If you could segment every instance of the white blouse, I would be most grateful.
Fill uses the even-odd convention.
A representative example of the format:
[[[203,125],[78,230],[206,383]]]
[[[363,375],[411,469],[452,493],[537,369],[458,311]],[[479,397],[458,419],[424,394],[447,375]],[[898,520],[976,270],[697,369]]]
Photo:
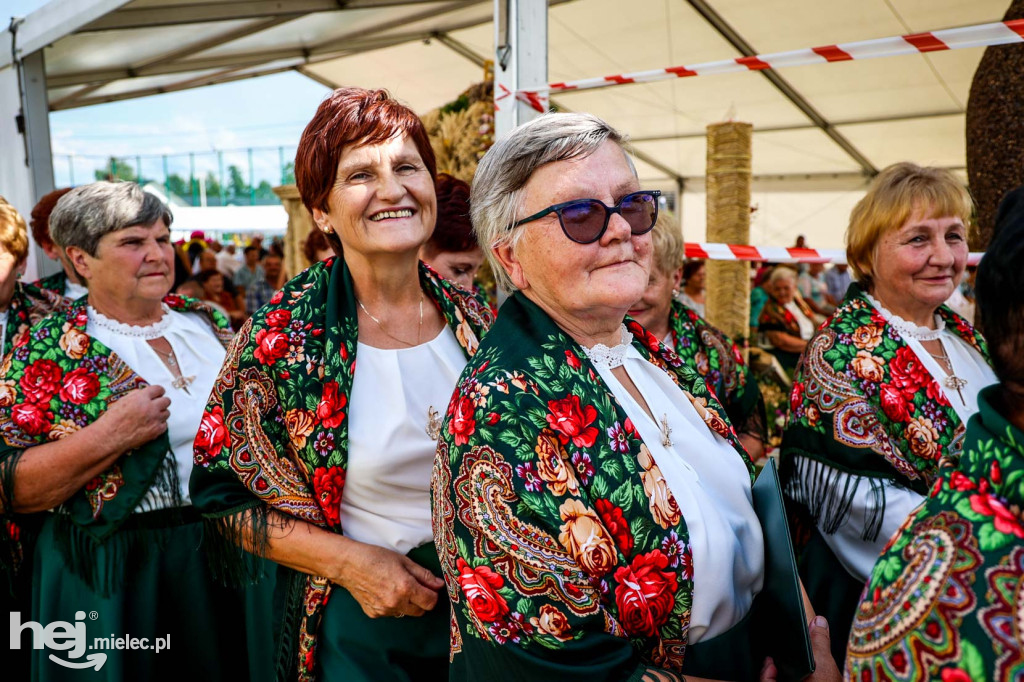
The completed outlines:
[[[72,301],[77,300],[88,293],[87,287],[74,282],[69,278],[66,279],[64,293],[64,297]]]
[[[821,521],[818,527],[826,543],[851,575],[859,581],[866,581],[887,542],[911,512],[923,502],[925,497],[905,487],[888,481],[881,483],[884,489],[885,508],[880,530],[875,540],[865,540],[862,536],[867,516],[876,504],[872,486],[862,480],[857,483],[852,497],[849,515],[832,535],[821,531]],[[997,382],[994,373],[980,353],[946,327],[939,338],[956,375],[967,382],[958,392],[944,385],[947,374],[935,359],[925,350],[920,341],[909,335],[902,335],[903,339],[941,388],[950,405],[964,424],[978,411],[977,397],[982,388]],[[828,474],[837,490],[849,485],[851,476],[820,463],[801,457],[796,457],[797,478],[811,481]],[[868,298],[887,322],[895,316],[872,297]]]
[[[436,443],[427,433],[428,414],[432,408],[443,419],[460,375],[467,362],[464,352],[449,327],[445,326],[434,340],[408,349],[382,349],[359,343],[357,347],[358,369],[355,373],[350,398],[348,460],[344,493],[340,505],[341,522],[347,536],[357,541],[388,548],[402,554],[433,540],[431,523],[430,482]]]
[[[754,511],[748,470],[734,448],[705,424],[687,397],[664,371],[644,359],[634,347],[629,346],[622,366],[658,420],[666,418],[670,429],[670,446],[662,445],[662,431],[607,367],[595,362],[597,370],[647,446],[675,499],[688,529],[693,563],[693,602],[690,618],[689,641],[696,642],[724,633],[746,616],[754,597],[762,588],[764,567],[764,543],[760,523]]]
[[[142,327],[122,324],[103,315],[89,306],[86,333],[109,348],[135,372],[150,384],[162,386],[171,402],[167,424],[171,449],[176,460],[182,500],[189,503],[188,484],[193,465],[193,443],[198,431],[207,401],[227,353],[211,328],[198,313],[183,313],[164,307],[164,318],[153,325]],[[195,377],[187,388],[174,388],[173,383],[175,377],[146,340],[163,336],[173,349],[182,377]],[[152,490],[135,511],[169,506],[171,501]]]
[[[794,301],[785,304],[785,309],[792,313],[798,325],[800,332],[800,339],[808,340],[814,335],[815,327],[814,322],[806,316],[798,304]]]

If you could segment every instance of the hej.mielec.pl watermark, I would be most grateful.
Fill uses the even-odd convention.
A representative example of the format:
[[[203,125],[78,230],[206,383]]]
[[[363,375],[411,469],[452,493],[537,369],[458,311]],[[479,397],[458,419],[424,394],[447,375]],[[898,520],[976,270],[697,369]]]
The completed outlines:
[[[98,614],[94,611],[87,614],[83,611],[76,611],[75,622],[54,621],[46,625],[33,621],[22,622],[20,612],[10,612],[9,629],[10,650],[21,649],[23,632],[30,631],[33,649],[48,649],[65,652],[66,659],[81,659],[85,655],[83,660],[67,660],[52,653],[47,657],[55,663],[70,668],[93,668],[100,670],[108,658],[104,650],[151,650],[157,653],[170,649],[170,634],[152,639],[111,635],[104,637],[94,637],[90,645],[86,633],[86,618],[97,620]]]

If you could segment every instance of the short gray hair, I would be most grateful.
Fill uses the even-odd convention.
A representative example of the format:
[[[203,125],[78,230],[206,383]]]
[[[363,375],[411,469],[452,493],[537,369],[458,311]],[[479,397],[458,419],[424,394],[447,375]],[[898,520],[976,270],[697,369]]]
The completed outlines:
[[[60,247],[74,246],[80,248],[91,256],[95,256],[99,241],[106,234],[137,225],[149,225],[161,219],[170,228],[173,217],[168,207],[157,197],[145,191],[135,182],[113,182],[101,181],[74,188],[59,199],[50,217],[50,233],[53,240]]]
[[[473,228],[478,242],[484,250],[498,284],[506,291],[515,291],[515,286],[494,255],[495,248],[510,244],[514,246],[522,232],[512,228],[522,207],[523,189],[537,168],[549,163],[590,156],[608,139],[620,146],[635,176],[637,172],[626,150],[626,137],[595,115],[580,113],[548,113],[516,128],[495,143],[480,161],[473,179],[470,203]]]
[[[773,284],[780,280],[786,280],[796,284],[798,277],[797,272],[793,269],[784,265],[777,265],[772,271],[768,279],[768,284]]]

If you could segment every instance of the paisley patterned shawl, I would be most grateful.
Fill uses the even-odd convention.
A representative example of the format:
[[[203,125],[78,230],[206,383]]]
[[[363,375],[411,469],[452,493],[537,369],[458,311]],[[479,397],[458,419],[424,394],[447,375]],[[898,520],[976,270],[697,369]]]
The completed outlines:
[[[669,327],[675,343],[675,351],[685,365],[697,371],[704,380],[708,388],[721,402],[735,430],[740,434],[747,434],[765,441],[767,437],[765,407],[757,382],[753,379],[740,350],[730,338],[702,318],[693,310],[674,298],[669,313]]]
[[[341,534],[339,515],[347,467],[349,397],[354,376],[358,336],[357,309],[350,274],[342,258],[315,264],[293,279],[246,323],[235,338],[209,401],[195,446],[195,467],[190,483],[191,499],[207,520],[211,565],[233,581],[254,580],[257,563],[241,549],[243,540],[254,543],[257,554],[265,553],[268,512],[272,510]],[[421,263],[419,284],[439,309],[469,358],[477,350],[480,338],[493,321],[493,313],[479,299],[438,276],[432,269]],[[294,605],[302,608],[294,626],[298,642],[285,644],[297,649],[299,679],[313,678],[316,632],[331,583],[324,577],[302,577],[294,583]],[[294,674],[295,658],[286,663]]]
[[[61,303],[58,311],[18,334],[14,350],[6,355],[0,370],[0,513],[5,524],[0,529],[1,560],[8,569],[16,569],[26,549],[24,529],[36,525],[28,517],[13,513],[14,471],[25,448],[61,439],[94,422],[115,400],[148,384],[107,347],[87,335],[87,298],[83,298],[72,304]],[[174,460],[166,434],[122,456],[106,471],[97,476],[60,506],[65,556],[71,569],[96,588],[95,553],[126,521],[153,486],[173,496],[180,496]],[[202,302],[170,295],[163,301],[176,311],[203,313],[225,347],[232,335],[227,319]],[[109,582],[103,584],[102,592],[112,587]]]
[[[623,410],[576,343],[533,303],[518,293],[503,305],[496,325],[462,375],[442,428],[432,484],[435,539],[452,604],[452,679],[540,679],[583,680],[624,678],[649,666],[680,671],[686,649],[694,580],[686,522],[654,459]],[[627,322],[636,349],[674,378],[712,430],[727,438],[752,473],[753,469],[718,403],[697,373],[634,321]]]
[[[964,453],[956,470],[945,470],[935,482],[929,499],[909,518],[889,542],[874,569],[857,610],[849,642],[846,677],[855,680],[893,680],[1010,681],[1024,678],[1024,524],[1024,434],[992,408],[998,402],[1000,387],[985,388],[979,396],[979,412],[969,420],[964,441]]]
[[[784,489],[793,499],[807,507],[813,520],[824,519],[826,532],[832,532],[845,520],[856,485],[834,485],[834,473],[811,477],[797,473],[796,457],[822,462],[837,471],[864,477],[875,490],[883,480],[894,481],[925,495],[943,463],[954,463],[960,456],[965,428],[939,386],[901,337],[873,307],[858,284],[852,284],[843,302],[808,344],[794,378],[789,416],[783,440],[780,473]],[[949,329],[988,359],[984,339],[963,319],[944,306],[937,311]],[[878,495],[876,507],[869,515],[864,538],[875,537],[884,514],[884,495]]]

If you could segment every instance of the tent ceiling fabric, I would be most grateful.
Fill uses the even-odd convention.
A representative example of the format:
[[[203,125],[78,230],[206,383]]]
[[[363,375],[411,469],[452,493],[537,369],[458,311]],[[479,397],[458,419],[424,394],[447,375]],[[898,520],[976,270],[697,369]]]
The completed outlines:
[[[478,61],[493,56],[492,2],[488,0],[289,0],[132,0],[48,45],[45,53],[51,108],[62,109],[296,69],[325,84],[386,88],[422,113],[447,102],[483,76]],[[594,112],[633,137],[637,149],[665,168],[639,163],[645,181],[700,177],[704,174],[705,126],[729,118],[754,123],[754,173],[761,176],[849,175],[851,186],[863,187],[861,156],[876,169],[903,158],[961,170],[965,164],[964,115],[971,80],[984,48],[973,49],[789,68],[776,71],[802,100],[825,120],[817,123],[761,72],[714,75],[559,94],[552,100],[563,109]],[[736,0],[631,0],[625,13],[620,0],[560,0],[549,6],[549,75],[559,81],[743,56],[699,8],[704,4],[755,52],[766,53],[1001,20],[1008,0]],[[850,144],[845,150],[822,129],[833,130]]]

